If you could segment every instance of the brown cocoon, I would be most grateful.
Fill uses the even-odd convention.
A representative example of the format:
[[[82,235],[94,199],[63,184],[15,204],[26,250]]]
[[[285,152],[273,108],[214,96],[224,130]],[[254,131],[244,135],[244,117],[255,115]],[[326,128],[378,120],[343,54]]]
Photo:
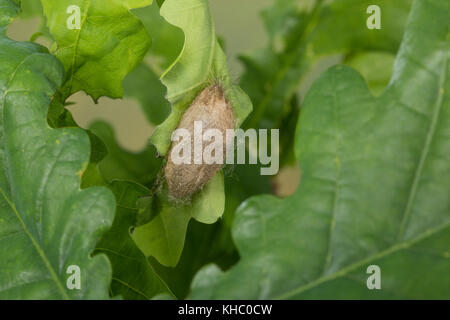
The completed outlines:
[[[222,133],[223,141],[223,159],[226,160],[226,129],[234,129],[234,118],[232,109],[225,97],[222,88],[217,85],[213,85],[204,89],[196,98],[183,115],[177,129],[183,128],[188,130],[191,135],[191,164],[175,164],[171,159],[171,154],[174,147],[182,141],[173,142],[169,151],[168,160],[165,169],[165,175],[169,190],[169,194],[178,199],[183,199],[191,195],[203,187],[216,173],[224,165],[220,164],[205,164],[203,160],[201,164],[194,164],[194,121],[202,121],[203,127],[203,132],[208,129],[217,129]],[[203,142],[203,149],[211,142]]]

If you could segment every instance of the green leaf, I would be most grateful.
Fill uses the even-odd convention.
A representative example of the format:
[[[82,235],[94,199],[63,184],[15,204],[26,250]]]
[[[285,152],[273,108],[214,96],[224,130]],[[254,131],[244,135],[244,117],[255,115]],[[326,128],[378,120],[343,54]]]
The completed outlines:
[[[115,219],[111,228],[102,238],[97,245],[96,252],[102,252],[108,255],[113,268],[113,276],[111,286],[112,296],[119,295],[128,300],[135,299],[150,299],[157,295],[165,293],[172,294],[165,284],[153,270],[146,258],[136,246],[130,236],[129,229],[135,222],[138,209],[137,202],[139,198],[146,196],[150,193],[150,190],[131,182],[123,181],[115,181],[109,186],[113,191],[117,200],[117,206]]]
[[[171,24],[180,28],[184,32],[185,40],[183,48],[181,53],[176,60],[162,76],[162,81],[167,88],[169,101],[174,101],[179,97],[205,84],[211,71],[214,58],[216,42],[215,28],[208,2],[204,0],[188,0],[181,3],[178,1],[170,0],[165,2],[161,8],[160,14]]]
[[[393,76],[387,90],[379,97],[372,96],[360,75],[349,67],[340,66],[332,68],[317,80],[307,95],[297,129],[296,140],[296,152],[302,172],[300,186],[294,195],[283,200],[270,196],[262,196],[249,199],[238,211],[233,230],[234,239],[241,255],[241,261],[225,274],[213,266],[203,269],[194,280],[192,298],[218,298],[347,299],[450,298],[450,251],[450,130],[450,35],[448,25],[450,17],[450,3],[438,0],[416,0],[413,6],[400,52],[396,60]],[[368,278],[367,267],[371,265],[378,265],[381,270],[381,290],[368,290],[366,283]]]
[[[152,39],[152,45],[147,60],[151,63],[152,69],[160,75],[176,60],[183,48],[184,40],[184,35],[183,31],[166,21],[160,14],[160,10],[156,1],[152,5],[146,7],[133,10],[132,12],[141,20]]]
[[[188,211],[179,209],[169,205],[159,204],[160,210],[157,216],[148,223],[137,227],[133,232],[132,237],[139,249],[148,257],[153,256],[163,265],[172,267],[177,265],[183,249],[188,224],[191,217]]]
[[[363,49],[368,50],[382,50],[390,52],[396,52],[402,39],[405,28],[406,21],[411,7],[412,0],[401,0],[397,1],[385,0],[350,0],[338,1],[334,0],[329,6],[324,6],[320,14],[320,22],[308,35],[308,40],[307,50],[309,56],[316,55],[314,56],[326,55],[334,53],[344,53],[350,50],[355,51]],[[377,30],[371,30],[366,27],[367,18],[371,15],[367,13],[367,8],[371,5],[379,5],[381,13],[381,29]]]
[[[406,16],[409,11],[411,0],[390,1],[384,0],[375,1],[382,9],[382,30],[370,30],[366,28],[367,7],[375,2],[366,0],[319,1],[301,2],[293,0],[275,0],[273,6],[263,11],[262,15],[270,37],[269,46],[239,58],[246,68],[239,85],[250,95],[256,109],[245,122],[243,127],[280,128],[280,163],[281,167],[293,162],[293,137],[291,128],[296,120],[300,111],[298,102],[303,99],[296,94],[305,79],[310,79],[315,66],[325,63],[324,57],[339,54],[348,57],[343,60],[350,64],[354,63],[358,70],[364,71],[368,67],[349,60],[364,51],[367,55],[381,50],[387,54],[396,52],[403,33]],[[384,60],[378,59],[379,63],[377,67],[384,67],[384,73],[393,71],[389,64],[393,59]],[[376,92],[380,92],[384,87],[382,80],[368,79]],[[339,59],[334,58],[332,63],[336,63]],[[390,73],[384,79],[390,79]],[[362,72],[365,77],[369,72]]]
[[[155,196],[153,208],[158,211],[156,217],[146,224],[136,227],[133,232],[132,237],[136,244],[147,257],[152,256],[156,258],[162,265],[169,266],[176,266],[181,255],[184,245],[187,227],[191,218],[195,218],[197,221],[210,224],[216,222],[222,215],[224,211],[225,199],[223,187],[223,176],[219,171],[205,187],[193,196],[191,202],[185,203],[175,203],[170,200],[166,187]]]
[[[89,159],[89,137],[82,130],[73,128],[59,129],[50,129],[46,120],[47,110],[52,96],[62,83],[64,75],[64,68],[44,47],[28,42],[16,42],[4,36],[7,26],[19,12],[18,1],[0,0],[0,159],[2,166],[0,173],[0,290],[0,299],[108,299],[108,289],[111,273],[108,260],[104,255],[89,257],[98,239],[112,223],[115,200],[112,194],[106,188],[98,187],[80,190],[80,181]],[[70,265],[79,266],[81,273],[81,289],[69,290],[66,283],[70,275],[66,273]]]
[[[209,263],[214,263],[219,265],[223,269],[227,269],[237,262],[239,256],[231,237],[231,227],[234,217],[235,210],[244,200],[253,195],[271,192],[271,186],[269,177],[260,175],[258,166],[247,164],[224,168],[226,194],[225,211],[222,218],[214,224],[206,225],[191,219],[189,224],[184,248],[179,262],[175,268],[165,267],[158,263],[155,259],[149,258],[149,260],[155,270],[164,280],[170,287],[179,299],[184,299],[188,293],[192,279],[198,270],[205,265]]]
[[[229,228],[226,222],[227,218],[225,215],[224,219],[210,225],[201,223],[194,220],[190,221],[186,238],[185,247],[179,262],[175,268],[162,266],[154,258],[148,258],[153,268],[170,287],[173,291],[178,299],[184,299],[189,291],[191,282],[198,270],[203,266],[209,263],[216,263],[225,269],[236,263],[239,257],[230,237]]]
[[[96,101],[102,96],[108,96],[112,98],[121,98],[123,93],[121,84],[124,77],[140,63],[150,46],[150,39],[141,22],[129,10],[151,4],[152,0],[124,0],[120,1],[102,0],[98,1],[88,0],[61,0],[57,1],[47,0],[41,0],[49,29],[56,42],[54,53],[63,64],[67,73],[64,86],[62,90],[62,101],[75,92],[84,91]],[[74,5],[78,6],[81,12],[80,29],[69,29],[66,24],[70,16],[67,12],[68,7]]]

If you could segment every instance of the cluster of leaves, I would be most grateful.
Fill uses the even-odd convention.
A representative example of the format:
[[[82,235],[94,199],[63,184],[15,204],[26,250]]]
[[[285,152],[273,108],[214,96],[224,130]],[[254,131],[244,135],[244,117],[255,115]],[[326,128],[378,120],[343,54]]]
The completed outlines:
[[[192,298],[450,298],[450,247],[450,131],[449,32],[450,4],[435,0],[405,0],[371,0],[309,1],[307,7],[294,0],[277,0],[262,14],[270,40],[267,47],[240,57],[246,69],[238,87],[230,80],[224,53],[217,39],[208,0],[163,0],[81,1],[22,0],[26,17],[42,13],[47,25],[41,33],[51,38],[53,44],[49,50],[32,42],[17,42],[5,36],[9,23],[20,14],[20,0],[0,0],[0,218],[0,298],[103,298],[119,296],[128,299],[150,299],[155,297]],[[171,135],[184,111],[202,88],[216,82],[221,84],[236,116],[236,127],[281,128],[282,166],[298,160],[303,174],[297,193],[285,199],[260,194],[271,192],[270,179],[259,175],[258,166],[236,166],[221,171],[188,204],[170,202],[161,172]],[[137,155],[121,150],[108,123],[97,122],[87,131],[79,129],[66,108],[68,97],[82,90],[93,98],[131,96],[138,100],[150,124],[158,125],[147,148]],[[336,66],[319,76],[304,99],[301,85],[319,62],[333,54],[337,61],[357,68],[366,79],[348,66]],[[368,291],[365,285],[365,267],[375,263],[383,269],[383,291]],[[365,28],[366,8],[375,2],[383,11],[383,29],[374,31]],[[66,271],[69,265],[78,265],[82,271],[82,290],[68,290],[65,285]],[[66,28],[67,6],[78,5],[82,12],[81,29],[70,30]]]
[[[280,148],[281,165],[294,162],[293,149],[293,136],[299,112],[300,86],[314,71],[314,66],[325,57],[336,56],[332,63],[341,62],[358,67],[367,65],[363,62],[371,61],[369,70],[365,72],[368,82],[376,89],[377,83],[382,89],[389,79],[392,70],[388,64],[384,69],[388,72],[381,75],[377,72],[372,73],[376,66],[373,62],[375,54],[377,63],[387,63],[394,60],[385,58],[395,54],[402,38],[406,19],[410,8],[411,0],[390,1],[386,0],[373,1],[365,0],[354,0],[334,1],[325,4],[322,0],[300,2],[293,0],[275,0],[272,6],[263,11],[262,15],[269,38],[268,46],[246,55],[242,55],[240,59],[246,68],[239,84],[250,96],[254,105],[254,111],[243,126],[266,128],[282,128]],[[366,23],[365,9],[375,2],[383,13],[383,28],[375,32],[364,27]],[[364,57],[368,57],[364,61],[360,62]]]

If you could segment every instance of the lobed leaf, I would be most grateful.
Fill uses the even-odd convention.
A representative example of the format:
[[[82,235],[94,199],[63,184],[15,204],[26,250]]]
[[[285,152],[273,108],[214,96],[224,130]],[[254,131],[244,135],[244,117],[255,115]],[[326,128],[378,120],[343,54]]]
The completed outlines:
[[[80,181],[89,160],[89,137],[82,130],[74,128],[51,129],[46,122],[47,110],[52,96],[63,82],[64,68],[44,47],[28,42],[16,42],[5,36],[7,25],[20,13],[19,1],[0,0],[0,160],[2,164],[0,172],[0,286],[0,299],[108,299],[108,287],[111,275],[109,262],[104,255],[90,256],[99,237],[112,223],[115,201],[110,191],[102,187],[80,190]],[[69,267],[74,265],[80,268],[80,289],[70,290],[67,283],[71,274]]]
[[[450,3],[437,0],[415,0],[390,84],[387,90],[379,97],[373,97],[360,75],[349,67],[339,66],[330,69],[317,80],[307,95],[296,132],[296,153],[302,172],[300,186],[294,195],[283,200],[270,196],[261,196],[250,199],[238,209],[233,229],[233,234],[242,259],[230,271],[223,273],[215,265],[203,269],[194,280],[191,298],[249,299],[260,298],[299,299],[347,299],[450,298],[449,254],[450,232],[450,90],[450,36],[448,24],[450,16]],[[378,265],[381,270],[381,290],[367,290],[367,267],[371,265]]]
[[[151,45],[150,39],[140,20],[131,13],[130,9],[151,5],[152,0],[58,0],[60,1],[41,0],[49,29],[56,42],[53,52],[64,66],[67,74],[64,86],[61,90],[63,101],[72,94],[79,91],[84,91],[96,101],[102,96],[108,96],[112,98],[121,98],[123,93],[122,84],[123,78],[140,63]],[[68,29],[67,22],[71,14],[66,12],[70,6],[78,6],[80,10],[80,29]]]

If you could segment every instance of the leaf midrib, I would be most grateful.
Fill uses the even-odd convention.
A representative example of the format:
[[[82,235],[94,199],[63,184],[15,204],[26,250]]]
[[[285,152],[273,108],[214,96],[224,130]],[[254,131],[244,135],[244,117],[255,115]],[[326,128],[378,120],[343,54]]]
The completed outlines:
[[[427,230],[417,237],[405,242],[399,243],[384,250],[352,264],[332,274],[325,276],[320,277],[313,281],[309,283],[296,288],[278,296],[272,299],[278,300],[282,300],[289,299],[317,286],[321,284],[338,278],[347,274],[352,271],[373,261],[394,253],[401,250],[406,249],[450,227],[450,222],[445,224],[438,227]]]
[[[427,135],[424,146],[419,163],[414,176],[413,184],[410,190],[407,203],[403,215],[397,239],[398,244],[401,241],[411,212],[413,203],[417,192],[419,181],[422,176],[423,168],[429,153],[429,150],[435,134],[440,112],[441,112],[443,103],[444,91],[443,90],[447,75],[448,54],[446,54],[443,63],[442,73],[439,80],[438,96],[434,110],[431,123]]]
[[[341,140],[339,136],[339,121],[336,90],[334,90],[333,95],[334,124],[335,136],[336,149],[335,162],[336,176],[334,197],[333,202],[333,206],[331,214],[331,218],[329,230],[329,235],[327,252],[325,257],[325,261],[322,275],[325,275],[328,268],[331,262],[332,254],[332,245],[333,237],[335,229],[336,221],[336,217],[338,210],[338,203],[340,198],[340,194],[341,164],[340,166],[341,158]],[[333,74],[333,87],[336,87],[336,80]]]
[[[147,300],[151,300],[151,297],[148,297],[145,293],[141,292],[141,291],[130,284],[118,278],[114,277],[112,277],[112,281],[115,281],[124,286],[130,290],[141,296],[145,299]]]

